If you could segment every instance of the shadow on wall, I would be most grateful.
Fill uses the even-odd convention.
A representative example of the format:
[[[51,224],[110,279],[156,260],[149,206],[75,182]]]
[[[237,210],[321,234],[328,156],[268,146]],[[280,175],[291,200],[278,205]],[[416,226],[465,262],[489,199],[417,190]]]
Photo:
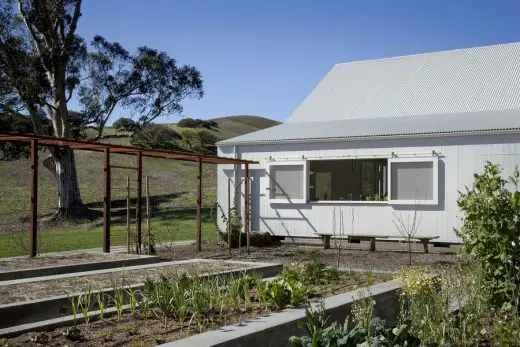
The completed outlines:
[[[315,233],[319,233],[319,231],[306,216],[303,211],[312,209],[312,205],[304,203],[269,203],[276,216],[270,217],[260,216],[260,201],[261,197],[268,197],[269,191],[261,192],[260,179],[270,176],[265,169],[251,169],[250,174],[253,180],[251,186],[251,230],[264,230],[274,235],[281,236],[279,231],[276,233],[269,225],[270,220],[279,222],[281,228],[287,237],[293,238],[294,232],[291,231],[286,222],[295,221],[303,221],[308,229],[309,228]],[[439,162],[438,205],[420,205],[418,209],[421,211],[445,211],[445,187],[446,177],[445,162],[440,158]],[[388,205],[396,212],[413,212],[417,206],[413,205]],[[298,212],[299,216],[289,217],[283,217],[281,212],[285,210],[290,210]],[[229,178],[234,176],[234,170],[223,170]],[[243,187],[241,190],[241,198],[238,205],[242,207],[242,202],[244,198]],[[239,177],[243,179],[243,170],[239,170]],[[333,204],[329,206],[333,209]],[[281,190],[286,196],[287,194]],[[342,207],[342,204],[337,205]]]

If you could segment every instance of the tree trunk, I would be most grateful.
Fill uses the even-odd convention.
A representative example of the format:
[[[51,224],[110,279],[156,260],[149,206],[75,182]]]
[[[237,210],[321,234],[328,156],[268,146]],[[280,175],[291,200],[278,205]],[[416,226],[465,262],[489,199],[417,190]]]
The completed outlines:
[[[56,215],[59,216],[75,218],[92,218],[91,214],[87,208],[82,203],[77,175],[74,152],[70,148],[64,147],[59,148],[51,148],[49,157],[44,162],[44,166],[54,175],[56,182],[58,205]]]

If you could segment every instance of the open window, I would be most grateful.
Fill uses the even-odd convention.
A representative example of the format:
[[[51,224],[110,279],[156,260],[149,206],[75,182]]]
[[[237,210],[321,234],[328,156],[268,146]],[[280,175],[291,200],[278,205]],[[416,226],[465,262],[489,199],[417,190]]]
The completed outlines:
[[[309,195],[311,201],[366,201],[379,202],[387,200],[387,159],[340,159],[335,160],[313,160],[309,161],[310,178]]]
[[[307,170],[307,162],[303,161],[299,162],[281,163],[271,164],[269,167],[269,175],[270,179],[269,194],[270,202],[279,203],[303,203],[307,202],[307,179],[308,175]]]
[[[438,157],[424,157],[422,158],[392,158],[388,160],[389,166],[389,180],[390,184],[389,191],[389,202],[392,204],[419,204],[434,205],[438,204]]]

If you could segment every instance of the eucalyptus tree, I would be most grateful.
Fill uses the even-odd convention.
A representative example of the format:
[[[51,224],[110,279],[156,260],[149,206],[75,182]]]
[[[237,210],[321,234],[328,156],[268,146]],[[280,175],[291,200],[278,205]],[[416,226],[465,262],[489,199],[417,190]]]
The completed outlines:
[[[89,45],[76,33],[81,17],[82,0],[0,0],[0,116],[13,115],[30,119],[34,133],[51,135],[61,138],[71,138],[86,134],[85,129],[90,129],[91,139],[99,140],[115,109],[120,108],[132,114],[140,126],[150,123],[159,116],[182,113],[181,102],[186,98],[199,98],[203,96],[203,83],[201,74],[194,66],[180,65],[166,53],[144,46],[131,53],[116,42],[111,42],[98,35],[93,38]],[[67,148],[49,147],[44,164],[55,176],[58,199],[57,214],[74,217],[84,209],[80,193],[74,152]],[[68,105],[73,98],[80,102],[81,110],[76,113],[69,112]],[[42,126],[42,120],[51,122],[52,126]]]

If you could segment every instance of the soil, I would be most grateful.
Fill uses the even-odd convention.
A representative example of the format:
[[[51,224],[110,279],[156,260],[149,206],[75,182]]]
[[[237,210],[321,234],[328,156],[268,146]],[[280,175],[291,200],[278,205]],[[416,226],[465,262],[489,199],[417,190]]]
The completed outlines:
[[[148,278],[155,279],[174,273],[185,273],[194,274],[211,273],[236,269],[241,269],[249,267],[247,264],[234,264],[229,262],[219,261],[199,261],[201,262],[185,263],[159,267],[128,271],[124,270],[116,272],[79,277],[74,277],[25,283],[0,286],[0,304],[6,304],[44,298],[52,296],[69,294],[84,291],[90,289],[95,290],[113,287],[114,283],[123,283],[127,285],[142,283]]]
[[[221,326],[233,324],[245,324],[256,319],[261,316],[265,315],[265,311],[257,305],[252,309],[244,310],[239,314],[220,319],[216,313],[212,322],[207,322],[200,332],[195,321],[189,326],[187,322],[181,331],[178,321],[170,319],[165,327],[159,318],[151,315],[147,320],[129,315],[124,315],[119,322],[116,317],[106,318],[102,321],[91,322],[87,328],[84,323],[78,325],[82,340],[72,341],[63,334],[68,328],[59,328],[48,332],[36,333],[38,332],[26,333],[8,340],[9,346],[28,346],[32,347],[43,346],[95,346],[113,347],[120,346],[154,346],[168,342],[177,340],[209,330],[214,330]]]
[[[253,302],[247,310],[243,307],[240,313],[236,312],[226,312],[222,318],[217,312],[214,312],[212,318],[205,323],[200,332],[194,321],[190,326],[186,323],[182,331],[178,322],[173,319],[169,320],[166,328],[156,315],[150,315],[146,321],[137,315],[125,314],[119,322],[116,317],[105,318],[103,322],[99,321],[91,322],[88,327],[83,323],[77,326],[83,339],[71,342],[64,334],[65,328],[59,328],[48,332],[38,333],[34,332],[23,334],[15,338],[8,340],[10,346],[41,346],[44,341],[46,346],[108,346],[112,347],[119,346],[151,346],[181,339],[204,331],[213,330],[225,325],[237,324],[245,324],[252,322],[259,317],[271,314],[275,308],[271,306],[266,311],[258,302]],[[389,279],[387,275],[349,272],[351,273],[341,273],[340,279],[331,284],[312,287],[313,298],[329,296],[353,290],[363,286],[382,282]]]
[[[278,246],[266,247],[250,247],[249,255],[242,249],[240,256],[237,249],[232,249],[232,255],[230,257],[226,246],[218,245],[207,247],[200,253],[195,252],[194,247],[190,245],[177,246],[170,250],[162,252],[160,256],[164,259],[172,260],[189,259],[194,257],[212,259],[228,259],[258,262],[280,263],[285,265],[297,262],[317,260],[332,266],[337,266],[338,250],[332,248],[326,250],[316,246],[301,246],[290,244],[283,244]],[[409,266],[409,255],[406,251],[398,250],[405,247],[401,244],[382,243],[377,245],[380,250],[374,252],[368,251],[365,245],[352,245],[341,251],[340,260],[340,267],[356,270],[395,272],[404,266]],[[412,253],[412,265],[426,265],[432,268],[454,263],[457,259],[456,250],[426,253],[420,251],[422,245]]]
[[[35,258],[21,257],[0,258],[0,273],[10,271],[26,269],[31,269],[43,267],[67,265],[83,263],[128,259],[136,256],[131,254],[121,253],[83,253],[80,252],[76,253],[67,253],[56,255],[49,255],[39,256]]]

